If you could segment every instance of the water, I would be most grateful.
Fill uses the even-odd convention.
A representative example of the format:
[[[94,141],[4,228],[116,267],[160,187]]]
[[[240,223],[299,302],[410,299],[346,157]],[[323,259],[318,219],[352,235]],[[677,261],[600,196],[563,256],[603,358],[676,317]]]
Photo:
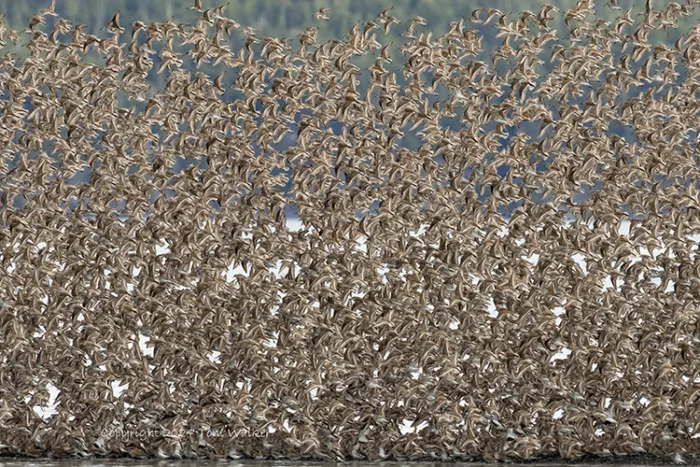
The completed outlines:
[[[239,460],[233,461],[195,460],[187,461],[112,459],[67,459],[63,460],[43,459],[0,459],[0,467],[121,467],[161,467],[180,466],[184,467],[201,466],[209,467],[226,465],[228,467],[326,467],[342,465],[328,462],[298,461],[269,461]],[[523,463],[507,463],[507,467],[567,467],[584,465],[588,467],[608,467],[616,465],[635,466],[656,466],[674,464],[670,458],[654,458],[637,456],[625,458],[616,457],[603,459],[599,458],[588,461],[565,463],[558,461]],[[367,462],[347,462],[349,467],[377,467],[379,463],[383,467],[402,467],[407,465],[415,467],[492,467],[498,464],[480,463],[450,462]],[[700,463],[690,461],[685,465],[700,465]]]

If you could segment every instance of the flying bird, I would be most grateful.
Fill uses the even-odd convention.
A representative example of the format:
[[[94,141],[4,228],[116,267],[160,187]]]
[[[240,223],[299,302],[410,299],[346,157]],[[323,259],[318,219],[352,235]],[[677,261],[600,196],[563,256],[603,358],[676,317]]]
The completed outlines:
[[[105,30],[111,32],[120,32],[120,33],[125,31],[125,29],[120,26],[120,13],[118,10],[117,12],[112,18],[104,29]]]
[[[51,2],[49,6],[45,9],[41,11],[41,15],[44,16],[42,15],[58,16],[58,15],[55,11],[56,4],[56,0],[51,0]]]
[[[327,21],[331,18],[328,17],[328,13],[333,10],[329,9],[331,8],[327,8],[323,7],[325,8],[320,8],[318,12],[314,14],[314,17],[318,20],[323,20]]]

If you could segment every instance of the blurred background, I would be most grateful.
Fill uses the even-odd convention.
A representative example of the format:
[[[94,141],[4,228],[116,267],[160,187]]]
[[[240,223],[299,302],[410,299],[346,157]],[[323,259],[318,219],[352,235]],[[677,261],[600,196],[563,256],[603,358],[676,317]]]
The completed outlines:
[[[355,23],[373,20],[385,8],[393,6],[391,14],[401,20],[403,24],[393,26],[388,37],[384,38],[380,30],[378,36],[383,43],[393,42],[396,61],[394,68],[398,69],[403,64],[398,49],[407,39],[401,35],[410,19],[416,16],[422,16],[429,24],[422,30],[434,32],[434,37],[447,31],[451,23],[465,18],[465,29],[479,29],[484,35],[482,46],[488,54],[504,41],[496,36],[495,28],[478,25],[470,21],[471,12],[477,8],[496,8],[503,12],[512,11],[516,13],[527,10],[537,13],[546,4],[553,4],[563,11],[574,6],[577,0],[474,0],[466,1],[444,0],[202,0],[204,9],[226,4],[225,14],[243,26],[255,28],[259,37],[286,37],[294,40],[308,26],[319,26],[319,43],[334,38],[343,39]],[[121,24],[129,35],[133,21],[139,20],[149,24],[153,22],[164,22],[170,18],[177,23],[194,24],[201,14],[189,9],[195,0],[57,0],[56,13],[75,24],[86,24],[85,32],[107,37],[106,33],[100,31],[118,10],[121,14]],[[49,5],[50,0],[0,0],[0,14],[4,14],[7,29],[24,30],[30,18]],[[637,12],[644,12],[645,0],[617,0],[622,10],[613,10],[605,6],[606,0],[596,0],[596,16],[612,23],[630,7]],[[650,34],[650,40],[671,46],[698,21],[698,13],[693,16],[680,19],[679,28]],[[550,25],[558,29],[558,38],[564,38],[568,32],[560,12]],[[331,8],[330,21],[318,21],[313,16],[322,6]],[[49,32],[53,29],[56,19],[48,16],[43,30]],[[165,83],[167,72],[160,75],[153,74],[153,84]],[[660,9],[669,4],[669,0],[654,0],[654,9]],[[241,36],[234,34],[230,41],[233,47],[241,45]],[[633,15],[638,22],[642,19]]]
[[[546,2],[539,0],[476,0],[466,1],[444,0],[226,0],[203,0],[204,9],[228,3],[227,15],[245,26],[257,28],[262,36],[282,36],[293,37],[315,22],[313,15],[321,7],[332,7],[331,20],[321,29],[321,40],[331,37],[342,37],[356,21],[366,21],[375,18],[380,11],[393,5],[392,15],[402,20],[407,20],[414,16],[419,15],[426,19],[432,28],[444,28],[451,22],[462,17],[468,18],[472,10],[481,7],[491,7],[506,11],[529,9],[533,11],[542,7]],[[86,24],[93,33],[104,26],[116,11],[121,11],[123,26],[137,19],[148,23],[152,21],[162,22],[171,17],[177,22],[193,22],[199,14],[188,9],[194,0],[58,0],[56,10],[58,14],[76,23]],[[49,4],[51,0],[0,0],[0,11],[6,14],[9,24],[16,28],[25,25],[31,17]],[[549,2],[561,7],[570,7],[576,2],[571,0],[553,0]],[[607,19],[614,19],[615,14],[609,14]]]

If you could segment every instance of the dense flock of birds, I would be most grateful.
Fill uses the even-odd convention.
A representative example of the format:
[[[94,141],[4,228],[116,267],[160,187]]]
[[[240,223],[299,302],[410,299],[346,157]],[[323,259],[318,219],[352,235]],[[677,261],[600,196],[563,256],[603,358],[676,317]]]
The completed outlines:
[[[648,454],[685,462],[700,452],[700,288],[698,159],[700,26],[682,34],[671,48],[649,38],[658,31],[672,33],[681,18],[692,15],[698,0],[655,8],[649,0],[639,15],[610,2],[620,16],[612,23],[596,18],[592,0],[581,0],[569,11],[547,4],[539,12],[505,13],[487,7],[453,23],[443,36],[427,32],[424,18],[395,18],[390,7],[372,21],[356,24],[345,38],[318,43],[319,28],[334,12],[322,8],[296,40],[264,37],[226,16],[226,5],[210,8],[197,0],[195,24],[134,22],[128,35],[118,13],[97,35],[56,15],[54,3],[31,19],[25,32],[0,27],[0,45],[24,47],[0,57],[0,192],[0,454],[213,458],[424,459],[504,459]],[[383,36],[402,27],[404,64],[400,68]],[[482,38],[493,27],[501,45],[485,58]],[[302,228],[288,227],[287,207],[295,205]],[[168,76],[162,90],[147,84],[154,73]],[[569,30],[566,37],[550,23],[561,14]],[[199,161],[179,171],[174,168],[180,157]],[[234,51],[229,38],[239,34],[244,46]],[[90,181],[71,182],[89,167]],[[419,141],[414,151],[405,142],[411,134]]]

